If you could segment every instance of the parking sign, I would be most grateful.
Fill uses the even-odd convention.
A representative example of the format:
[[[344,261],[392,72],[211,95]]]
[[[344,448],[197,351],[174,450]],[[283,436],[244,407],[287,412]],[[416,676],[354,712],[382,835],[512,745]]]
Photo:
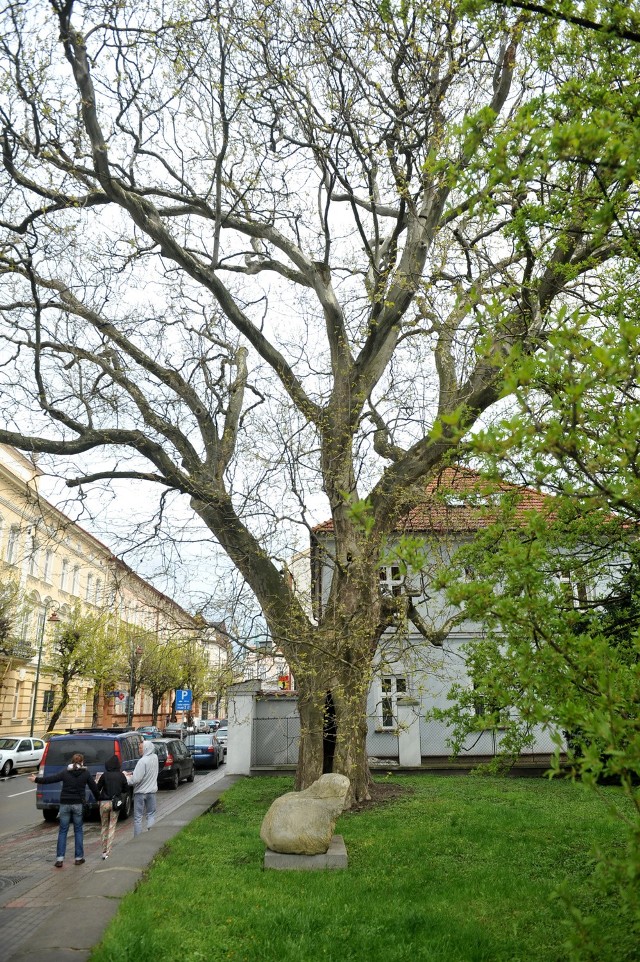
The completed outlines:
[[[192,690],[188,689],[178,689],[176,692],[176,702],[175,707],[176,711],[189,711],[192,706]]]

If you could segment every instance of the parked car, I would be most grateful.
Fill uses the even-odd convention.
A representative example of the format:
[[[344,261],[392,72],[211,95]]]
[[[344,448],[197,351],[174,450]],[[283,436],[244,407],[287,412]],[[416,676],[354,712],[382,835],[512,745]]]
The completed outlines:
[[[145,740],[151,740],[162,737],[162,733],[160,729],[155,726],[142,726],[136,729]]]
[[[205,721],[209,733],[215,733],[219,727],[219,721],[216,717],[216,719],[209,719]]]
[[[93,728],[91,729],[77,729],[68,734],[53,736],[46,745],[39,767],[39,774],[48,775],[59,772],[68,765],[73,754],[80,753],[84,756],[85,763],[94,778],[105,770],[105,761],[115,754],[120,760],[123,772],[132,771],[140,757],[139,746],[143,739],[139,732],[122,730],[117,728]],[[45,821],[55,821],[58,813],[61,787],[61,782],[36,785],[36,807],[42,810]],[[132,797],[133,789],[125,795],[123,806],[120,810],[120,818],[124,820],[129,817],[132,810]],[[85,803],[87,811],[97,810],[98,802],[87,787]]]
[[[30,768],[37,768],[45,751],[45,742],[42,738],[4,736],[0,740],[0,775],[7,778],[15,771]]]
[[[227,745],[228,729],[225,725],[225,727],[221,727],[216,731],[216,735],[218,742],[222,745],[225,757],[227,753]]]
[[[41,736],[43,741],[48,742],[53,736],[60,735],[65,735],[70,733],[71,729],[57,729],[59,730],[54,730],[47,732]]]
[[[215,734],[191,734],[186,737],[184,741],[184,745],[193,759],[196,768],[207,767],[217,769],[220,764],[224,762],[224,751],[223,747],[218,740]]]
[[[177,789],[180,782],[185,780],[193,783],[195,775],[195,766],[192,758],[181,739],[171,738],[153,739],[153,743],[159,762],[158,787],[166,786],[172,789]]]
[[[180,722],[171,722],[166,724],[162,732],[162,737],[183,738],[188,732],[186,723]]]

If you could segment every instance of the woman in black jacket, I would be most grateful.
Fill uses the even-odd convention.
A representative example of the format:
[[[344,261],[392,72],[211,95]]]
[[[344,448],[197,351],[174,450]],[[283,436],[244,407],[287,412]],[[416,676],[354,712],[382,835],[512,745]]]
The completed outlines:
[[[100,805],[102,856],[103,860],[108,858],[113,842],[116,825],[119,815],[119,810],[113,810],[113,799],[117,796],[122,796],[129,791],[127,778],[121,770],[120,761],[115,754],[105,762],[105,772],[98,777],[97,783],[100,789]]]
[[[80,865],[85,862],[83,844],[83,811],[85,799],[85,790],[88,785],[95,798],[99,799],[99,789],[94,779],[84,764],[83,754],[75,753],[66,769],[59,773],[55,773],[47,776],[31,775],[30,780],[39,784],[62,782],[59,811],[59,827],[55,866],[62,867],[65,854],[69,825],[73,820],[75,851],[75,864]]]

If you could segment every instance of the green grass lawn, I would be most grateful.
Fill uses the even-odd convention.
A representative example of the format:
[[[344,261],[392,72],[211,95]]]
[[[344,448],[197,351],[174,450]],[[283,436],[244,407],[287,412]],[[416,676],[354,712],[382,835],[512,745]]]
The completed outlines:
[[[519,962],[559,962],[567,957],[566,946],[573,910],[587,914],[616,962],[638,958],[635,945],[625,945],[613,901],[593,895],[594,850],[612,851],[623,846],[623,829],[610,808],[626,808],[625,799],[616,788],[603,789],[599,796],[572,782],[525,779],[396,775],[387,780],[409,790],[397,798],[361,812],[343,814],[335,830],[345,838],[349,859],[347,871],[303,872],[264,871],[259,828],[272,799],[293,788],[289,778],[257,778],[242,780],[225,793],[218,808],[197,819],[174,839],[135,892],[125,898],[101,945],[94,950],[90,962],[312,962]],[[571,907],[556,895],[560,889],[570,894]],[[596,959],[610,958],[599,950]]]

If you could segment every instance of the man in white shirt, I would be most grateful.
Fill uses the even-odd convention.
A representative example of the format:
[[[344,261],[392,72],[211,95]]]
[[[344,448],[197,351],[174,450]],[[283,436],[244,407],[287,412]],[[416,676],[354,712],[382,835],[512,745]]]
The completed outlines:
[[[155,822],[157,783],[159,765],[152,741],[145,740],[141,742],[139,748],[141,756],[130,777],[130,783],[134,789],[134,837],[142,832],[143,817],[146,811],[146,824],[147,830],[151,829]]]

